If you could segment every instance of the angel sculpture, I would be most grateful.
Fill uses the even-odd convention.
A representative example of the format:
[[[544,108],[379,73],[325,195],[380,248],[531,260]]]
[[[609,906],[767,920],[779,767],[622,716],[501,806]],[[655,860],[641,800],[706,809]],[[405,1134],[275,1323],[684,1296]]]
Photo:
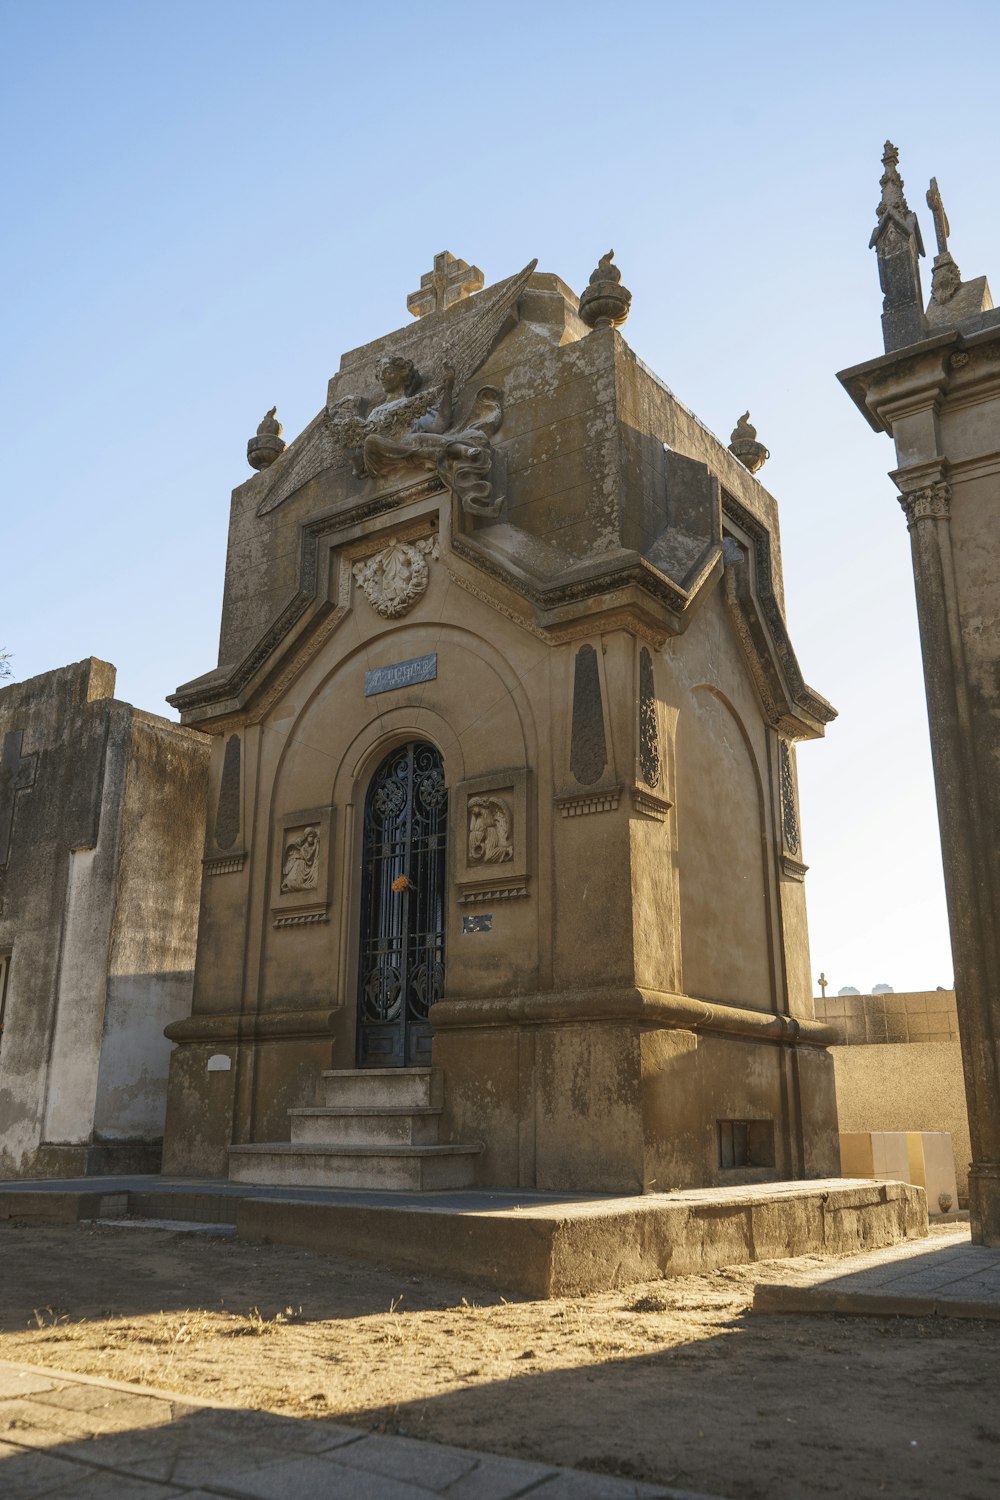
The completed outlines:
[[[363,418],[339,403],[330,420],[339,429],[357,474],[384,478],[413,467],[434,470],[459,499],[467,512],[493,514],[495,510],[490,474],[492,460],[491,439],[502,423],[502,397],[498,388],[486,386],[479,390],[468,419],[453,427],[454,366],[444,365],[440,386],[419,394],[420,376],[410,359],[390,355],[379,361],[376,370],[385,398]]]
[[[534,260],[517,276],[498,286],[483,302],[477,316],[465,319],[446,351],[439,381],[426,385],[412,361],[400,355],[387,355],[377,363],[376,372],[384,397],[366,412],[357,397],[341,397],[322,414],[282,460],[271,467],[274,483],[258,506],[258,515],[265,515],[309,480],[347,455],[357,477],[385,478],[412,468],[435,472],[469,513],[496,516],[503,498],[494,494],[492,439],[503,423],[502,394],[495,386],[481,386],[466,419],[454,423],[454,390],[463,387],[485,360],[536,267]]]

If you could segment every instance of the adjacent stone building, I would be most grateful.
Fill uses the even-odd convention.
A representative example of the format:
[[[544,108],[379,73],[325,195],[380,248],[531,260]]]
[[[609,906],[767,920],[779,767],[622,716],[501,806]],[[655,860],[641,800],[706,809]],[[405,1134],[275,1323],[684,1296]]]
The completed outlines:
[[[608,255],[582,297],[534,266],[484,291],[478,269],[442,254],[409,302],[419,321],[344,355],[319,415],[287,449],[273,408],[248,446],[257,473],[233,492],[219,665],[173,696],[184,722],[214,736],[193,1015],[174,1024],[164,1169],[264,1181],[401,1186],[480,1184],[622,1192],[836,1174],[838,1163],[832,1065],[811,997],[794,744],[821,736],[834,710],[804,683],[784,622],[777,504],[753,473],[767,455],[745,417],[728,452],[633,354],[617,330],[630,300]]]
[[[886,142],[876,227],[872,235],[884,298],[882,324],[885,354],[840,373],[839,378],[871,426],[894,440],[897,466],[893,473],[910,536],[947,895],[972,1151],[969,1192],[973,1240],[1000,1247],[1000,716],[1000,310],[995,310],[985,276],[964,281],[948,245],[950,228],[935,178],[926,196],[937,239],[930,300],[924,306],[919,261],[925,252],[918,220],[906,202],[895,145]]]
[[[159,1167],[169,1053],[163,1027],[190,1011],[200,881],[208,750],[204,737],[114,699],[115,668],[94,658],[0,689],[0,1177],[44,1177]]]
[[[947,989],[926,992],[836,996],[815,999],[816,1015],[837,1031],[837,1042],[832,1049],[835,1071],[840,1132],[947,1132],[951,1139],[959,1206],[968,1206],[968,1176],[971,1153],[955,993]]]

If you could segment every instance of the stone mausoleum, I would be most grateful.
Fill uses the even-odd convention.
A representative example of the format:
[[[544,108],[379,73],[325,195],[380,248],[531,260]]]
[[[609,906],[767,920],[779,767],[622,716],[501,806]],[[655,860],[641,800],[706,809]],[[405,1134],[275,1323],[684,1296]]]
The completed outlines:
[[[767,453],[743,418],[728,450],[640,363],[618,332],[631,300],[608,254],[581,297],[534,265],[486,290],[476,268],[443,253],[408,302],[417,320],[344,356],[317,417],[287,448],[273,409],[248,444],[254,475],[233,492],[219,664],[174,695],[183,723],[214,736],[193,1013],[173,1025],[164,1171],[251,1181],[413,1187],[481,1185],[623,1193],[833,1175],[839,1170],[833,1068],[812,1003],[794,746],[822,735],[834,710],[804,682],[785,625],[777,505],[755,474]]]
[[[159,1170],[170,1048],[163,1029],[190,1012],[198,918],[209,740],[115,698],[115,668],[91,658],[0,689],[0,1178],[49,1177]]]

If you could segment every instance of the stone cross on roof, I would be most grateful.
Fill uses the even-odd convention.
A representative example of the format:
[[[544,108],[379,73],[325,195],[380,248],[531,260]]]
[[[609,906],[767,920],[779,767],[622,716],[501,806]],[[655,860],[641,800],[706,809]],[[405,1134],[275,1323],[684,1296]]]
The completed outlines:
[[[0,759],[0,867],[6,866],[8,860],[16,794],[31,788],[34,784],[37,758],[37,753],[22,756],[21,749],[24,731],[8,731],[4,737]]]
[[[936,234],[938,253],[943,255],[948,253],[948,237],[950,233],[950,225],[944,207],[936,178],[931,178],[930,185],[926,198],[928,206],[931,210],[934,222]]]
[[[448,250],[434,255],[433,270],[421,276],[420,289],[407,295],[407,308],[416,317],[442,310],[483,287],[484,275],[478,267],[468,265],[464,260],[455,258]]]

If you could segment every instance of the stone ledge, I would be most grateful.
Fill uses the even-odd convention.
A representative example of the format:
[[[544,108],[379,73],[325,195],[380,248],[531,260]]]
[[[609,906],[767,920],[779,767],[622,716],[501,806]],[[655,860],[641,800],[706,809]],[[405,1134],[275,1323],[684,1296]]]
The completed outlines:
[[[774,1184],[751,1189],[718,1189],[542,1206],[530,1204],[492,1211],[464,1209],[461,1192],[452,1194],[455,1209],[303,1203],[290,1213],[288,1204],[273,1199],[243,1198],[236,1213],[239,1238],[342,1254],[469,1280],[534,1297],[577,1295],[677,1275],[703,1274],[730,1265],[807,1254],[850,1254],[928,1233],[924,1192],[904,1184],[827,1180],[819,1182]]]
[[[629,1197],[547,1195],[534,1192],[463,1190],[401,1193],[348,1190],[265,1188],[216,1180],[144,1178],[129,1185],[129,1211],[155,1218],[235,1222],[240,1240],[277,1244],[412,1269],[535,1297],[574,1295],[677,1275],[701,1274],[734,1264],[807,1255],[852,1255],[927,1237],[927,1216],[924,1190],[901,1183],[855,1179],[826,1179],[691,1190]],[[0,1188],[0,1217],[42,1217],[67,1221],[104,1217],[109,1194],[66,1183],[55,1189],[26,1184]]]

